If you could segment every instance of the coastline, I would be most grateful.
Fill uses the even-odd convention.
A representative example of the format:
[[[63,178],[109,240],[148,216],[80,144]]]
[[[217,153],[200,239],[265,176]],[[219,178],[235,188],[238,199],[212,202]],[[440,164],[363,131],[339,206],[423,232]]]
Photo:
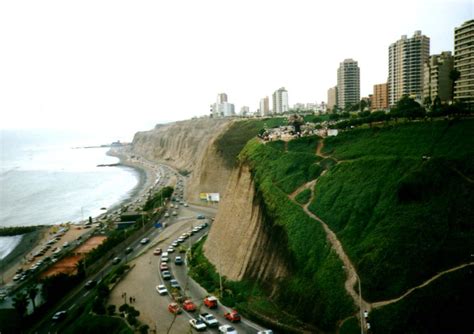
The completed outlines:
[[[138,176],[138,182],[128,193],[126,197],[110,206],[106,211],[92,218],[96,221],[100,221],[103,217],[114,217],[121,208],[125,206],[130,206],[136,204],[140,205],[146,200],[148,193],[153,187],[158,176],[157,173],[159,169],[155,166],[151,167],[132,162],[123,154],[113,148],[105,154],[118,158],[120,162],[117,167],[124,167],[133,169]],[[26,255],[32,252],[33,249],[47,239],[47,230],[54,225],[45,225],[44,227],[35,231],[24,234],[19,244],[8,253],[0,262],[1,271],[5,274],[13,268],[24,264],[23,260]],[[73,225],[81,225],[88,221],[84,220],[79,222],[73,223]]]

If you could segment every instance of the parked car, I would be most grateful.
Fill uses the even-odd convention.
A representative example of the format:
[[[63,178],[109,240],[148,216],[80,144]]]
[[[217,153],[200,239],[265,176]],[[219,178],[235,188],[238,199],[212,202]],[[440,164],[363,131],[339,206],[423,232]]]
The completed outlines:
[[[167,287],[166,289],[165,285],[157,285],[156,288],[157,292],[161,295],[166,295],[168,292]]]
[[[189,322],[192,327],[198,331],[202,331],[206,330],[206,324],[202,321],[198,319],[193,319],[189,320]]]
[[[162,262],[160,265],[160,271],[168,270],[169,268],[166,262]]]
[[[182,309],[180,307],[177,303],[173,302],[168,305],[168,308],[169,312],[170,312],[174,314],[178,314],[182,313]]]
[[[219,333],[234,334],[238,334],[238,332],[232,326],[228,325],[223,325],[219,327]]]
[[[271,330],[261,330],[263,331],[258,331],[257,334],[273,334],[273,331]]]
[[[167,252],[170,253],[174,252],[174,248],[170,246],[169,248],[168,246]]]

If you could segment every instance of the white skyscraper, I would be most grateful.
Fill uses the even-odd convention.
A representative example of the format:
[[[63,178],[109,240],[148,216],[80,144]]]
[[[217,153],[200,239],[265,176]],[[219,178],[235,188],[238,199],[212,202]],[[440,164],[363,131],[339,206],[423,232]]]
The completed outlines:
[[[289,111],[288,93],[286,89],[283,87],[274,92],[272,98],[273,96],[273,112],[274,114],[278,114]]]

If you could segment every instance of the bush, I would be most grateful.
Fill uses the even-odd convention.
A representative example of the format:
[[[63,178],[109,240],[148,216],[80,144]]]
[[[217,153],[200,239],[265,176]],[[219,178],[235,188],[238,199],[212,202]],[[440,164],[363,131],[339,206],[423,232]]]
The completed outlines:
[[[305,189],[299,193],[295,198],[295,199],[298,203],[303,205],[307,203],[310,199],[311,195],[311,189]]]
[[[110,305],[108,305],[107,308],[107,313],[110,315],[114,315],[116,311],[116,306],[112,304]]]

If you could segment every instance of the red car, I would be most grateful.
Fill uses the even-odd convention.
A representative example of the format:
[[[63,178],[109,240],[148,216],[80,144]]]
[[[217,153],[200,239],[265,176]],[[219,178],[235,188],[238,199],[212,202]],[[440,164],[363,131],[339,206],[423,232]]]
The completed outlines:
[[[213,296],[209,296],[204,299],[204,304],[209,308],[214,309],[212,308],[217,308],[218,304],[217,303],[217,298]]]
[[[236,310],[232,310],[231,312],[226,312],[224,315],[225,318],[231,322],[237,322],[241,321],[241,317],[240,316]]]
[[[174,303],[170,303],[168,307],[169,312],[173,313],[174,314],[178,314],[182,313],[182,310],[178,304],[173,302]]]
[[[169,268],[167,264],[168,263],[161,263],[160,266],[160,270],[162,271],[169,270]]]
[[[196,310],[196,306],[190,299],[184,301],[182,306],[184,310],[190,312],[194,312]]]

